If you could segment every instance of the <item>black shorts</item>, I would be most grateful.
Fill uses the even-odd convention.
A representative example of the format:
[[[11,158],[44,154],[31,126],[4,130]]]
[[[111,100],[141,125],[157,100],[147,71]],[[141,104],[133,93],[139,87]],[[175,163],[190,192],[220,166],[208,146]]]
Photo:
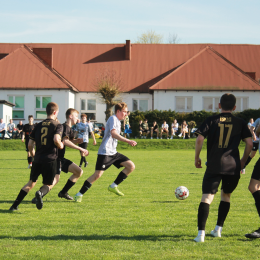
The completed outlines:
[[[161,132],[166,133],[169,131],[165,129],[161,129],[164,130]]]
[[[231,175],[215,174],[205,173],[203,180],[202,186],[202,190],[203,194],[216,194],[218,190],[219,185],[222,179],[221,191],[222,190],[226,193],[231,193],[234,191],[238,184],[240,177],[240,172],[239,174]]]
[[[259,158],[254,167],[251,178],[256,180],[260,181],[260,158]]]
[[[131,160],[127,157],[119,153],[115,153],[117,154],[111,156],[107,155],[100,155],[98,154],[96,165],[96,169],[94,170],[103,170],[103,171],[109,168],[112,164],[116,167],[119,168],[124,166],[119,165],[123,162]]]
[[[68,169],[69,167],[73,162],[65,158],[61,159],[58,159],[57,162],[57,174],[60,174],[61,170],[62,171],[66,173],[68,173]]]
[[[30,180],[33,180],[31,181],[36,182],[40,174],[43,178],[43,184],[48,185],[52,185],[54,178],[57,172],[57,160],[53,160],[55,161],[48,162],[43,163],[33,162],[31,171],[30,176]]]
[[[78,145],[78,146],[84,149],[87,149],[88,143],[86,142],[84,142]]]
[[[26,151],[29,152],[28,144],[29,142],[29,137],[24,139],[26,140],[25,141]]]
[[[253,142],[253,146],[252,151],[257,151],[259,146],[259,142]]]

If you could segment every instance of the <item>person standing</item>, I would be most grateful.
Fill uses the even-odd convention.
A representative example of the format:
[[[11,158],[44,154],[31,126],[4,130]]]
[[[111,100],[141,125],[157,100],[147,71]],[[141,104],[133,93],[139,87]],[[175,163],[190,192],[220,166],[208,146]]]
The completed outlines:
[[[129,158],[124,155],[117,152],[116,149],[118,141],[122,141],[127,143],[132,146],[136,146],[137,144],[135,141],[127,139],[120,135],[121,131],[121,123],[120,121],[124,119],[127,114],[127,107],[126,103],[122,102],[115,105],[115,115],[112,116],[111,115],[106,124],[105,130],[104,137],[98,151],[98,155],[96,164],[96,168],[94,174],[87,179],[78,193],[74,197],[75,202],[81,202],[84,194],[91,188],[92,184],[102,176],[105,170],[107,170],[112,164],[118,168],[124,167],[115,180],[112,184],[108,186],[108,191],[112,192],[119,196],[123,196],[124,194],[118,190],[118,185],[124,181],[128,176],[135,168],[134,164]]]
[[[217,225],[211,232],[212,237],[221,237],[222,229],[230,208],[230,198],[232,193],[236,188],[240,178],[240,173],[241,167],[243,167],[253,146],[251,135],[246,123],[243,119],[236,117],[231,114],[235,109],[236,99],[234,95],[228,93],[221,96],[219,107],[222,113],[207,118],[199,128],[195,132],[198,136],[196,140],[195,151],[195,168],[202,168],[201,164],[201,160],[199,156],[203,145],[204,140],[207,136],[207,168],[203,179],[202,188],[202,193],[203,193],[198,210],[198,234],[194,241],[199,242],[204,242],[206,222],[209,214],[210,205],[213,200],[215,194],[217,193],[220,182],[222,181],[221,192],[221,201],[219,205]],[[238,149],[241,139],[246,143],[243,156],[240,161],[239,149]]]

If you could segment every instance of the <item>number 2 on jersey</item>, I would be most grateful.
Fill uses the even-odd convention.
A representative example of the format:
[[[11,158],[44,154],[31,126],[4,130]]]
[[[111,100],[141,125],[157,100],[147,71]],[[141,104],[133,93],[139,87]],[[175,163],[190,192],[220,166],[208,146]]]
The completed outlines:
[[[42,129],[41,127],[41,134],[42,132],[41,139],[41,143],[42,145],[46,145],[47,143],[47,138],[43,138],[46,136],[47,136],[48,132],[48,128],[47,127],[43,127]]]
[[[224,148],[227,148],[231,134],[233,126],[232,124],[222,124],[218,123],[218,125],[220,128],[219,144],[218,148],[222,148],[223,146],[224,130],[225,127],[229,128],[227,134],[224,145]]]

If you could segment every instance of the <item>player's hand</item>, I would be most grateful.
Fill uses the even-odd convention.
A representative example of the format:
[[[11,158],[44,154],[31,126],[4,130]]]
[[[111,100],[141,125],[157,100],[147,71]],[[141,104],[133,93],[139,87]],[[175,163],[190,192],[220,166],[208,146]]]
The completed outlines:
[[[24,142],[24,139],[20,140],[23,142]]]
[[[59,148],[60,149],[62,150],[64,147],[64,143],[62,141]]]
[[[96,145],[97,143],[95,139],[93,142],[93,145]]]
[[[81,152],[83,152],[83,156],[88,156],[89,155],[89,151],[85,149],[82,149]]]
[[[128,140],[128,142],[127,143],[132,146],[132,147],[137,145],[137,142],[132,140]]]
[[[202,168],[201,163],[201,159],[200,158],[196,159],[195,157],[195,167],[198,168]]]
[[[83,138],[77,138],[77,143],[79,144],[83,143]]]

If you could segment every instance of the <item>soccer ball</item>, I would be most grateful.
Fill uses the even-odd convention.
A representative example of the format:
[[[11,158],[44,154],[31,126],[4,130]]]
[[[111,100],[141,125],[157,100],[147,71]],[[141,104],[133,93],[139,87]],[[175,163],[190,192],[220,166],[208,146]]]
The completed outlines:
[[[177,199],[182,200],[186,199],[189,195],[189,190],[184,186],[181,186],[177,187],[175,191],[175,195]]]

